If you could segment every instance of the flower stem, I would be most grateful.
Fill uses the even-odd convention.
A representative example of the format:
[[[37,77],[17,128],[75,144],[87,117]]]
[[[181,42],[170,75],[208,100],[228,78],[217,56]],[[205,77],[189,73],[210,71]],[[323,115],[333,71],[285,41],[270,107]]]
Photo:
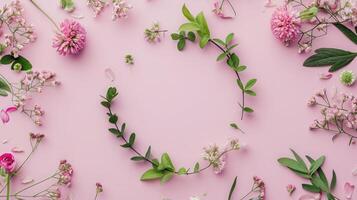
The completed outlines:
[[[56,22],[39,6],[34,0],[30,0],[30,1],[40,12],[44,14],[55,27],[59,32],[60,30],[60,29]]]
[[[10,183],[11,175],[8,173],[6,177],[6,199],[9,200],[10,200]]]

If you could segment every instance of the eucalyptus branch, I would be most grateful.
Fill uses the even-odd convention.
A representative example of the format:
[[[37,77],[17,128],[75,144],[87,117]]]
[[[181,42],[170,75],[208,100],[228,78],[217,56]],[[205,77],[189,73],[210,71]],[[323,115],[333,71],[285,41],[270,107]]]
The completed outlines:
[[[236,53],[231,51],[238,45],[236,44],[231,44],[234,38],[234,34],[232,33],[228,34],[224,40],[216,38],[212,38],[210,32],[208,25],[203,12],[200,12],[195,18],[191,13],[185,5],[183,5],[182,10],[183,15],[189,22],[181,25],[179,29],[179,33],[175,33],[171,34],[172,39],[178,41],[177,45],[177,49],[180,51],[184,49],[187,40],[193,42],[195,41],[197,36],[199,39],[199,45],[202,49],[209,43],[213,44],[216,47],[223,52],[217,57],[217,61],[225,60],[227,65],[233,70],[237,77],[236,82],[242,92],[242,101],[240,105],[242,111],[241,114],[241,119],[243,119],[245,113],[250,113],[254,111],[252,108],[245,106],[245,94],[256,96],[256,93],[252,89],[258,79],[251,79],[244,84],[241,78],[239,73],[244,71],[247,67],[243,65],[240,65],[240,60]]]
[[[103,100],[100,105],[104,106],[107,110],[107,114],[109,119],[109,123],[113,125],[113,128],[109,128],[108,131],[113,134],[124,142],[121,146],[130,150],[136,155],[130,159],[136,161],[142,161],[148,163],[153,166],[143,174],[141,178],[142,181],[154,180],[159,179],[163,182],[167,182],[175,175],[191,175],[200,173],[212,167],[215,168],[220,168],[221,160],[226,154],[234,150],[238,150],[240,148],[238,142],[235,140],[230,141],[230,147],[223,151],[222,152],[218,151],[218,148],[214,148],[214,155],[213,159],[209,155],[210,159],[205,159],[209,162],[206,167],[201,168],[198,162],[194,165],[193,170],[187,169],[183,167],[176,169],[168,153],[163,153],[160,161],[152,156],[151,151],[151,146],[149,146],[145,154],[136,149],[134,145],[136,137],[136,133],[131,133],[129,137],[126,137],[126,131],[125,133],[126,124],[124,123],[120,124],[118,121],[118,116],[112,110],[112,105],[114,101],[118,94],[116,87],[111,87],[107,90],[106,97],[102,96]],[[211,153],[211,150],[208,151]]]

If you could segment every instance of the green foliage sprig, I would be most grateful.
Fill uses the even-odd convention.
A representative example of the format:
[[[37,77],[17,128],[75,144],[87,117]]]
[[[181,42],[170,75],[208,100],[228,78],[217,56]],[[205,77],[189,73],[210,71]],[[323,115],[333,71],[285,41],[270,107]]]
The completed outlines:
[[[336,185],[337,179],[335,171],[332,172],[332,178],[330,182],[328,180],[325,174],[322,169],[322,165],[324,164],[325,160],[325,156],[322,156],[315,160],[309,156],[305,156],[311,165],[308,167],[302,158],[293,150],[291,150],[293,154],[295,159],[284,157],[277,160],[281,165],[286,167],[302,178],[309,180],[311,184],[302,184],[303,189],[310,192],[315,193],[325,193],[329,200],[333,200],[340,199],[333,195],[332,192]]]
[[[251,79],[244,84],[240,76],[240,72],[242,72],[248,68],[244,65],[240,65],[240,60],[236,53],[231,51],[238,45],[236,44],[232,44],[234,37],[233,33],[228,34],[224,40],[217,38],[212,38],[210,32],[208,25],[203,12],[200,12],[195,18],[184,4],[182,10],[183,16],[189,21],[181,25],[179,29],[179,33],[172,33],[171,35],[172,39],[178,41],[177,46],[177,50],[182,51],[186,44],[186,40],[193,42],[195,41],[197,36],[198,36],[200,48],[204,48],[208,43],[212,44],[223,52],[217,57],[217,61],[221,61],[225,60],[227,65],[234,71],[237,77],[237,83],[242,93],[242,101],[240,105],[242,110],[241,115],[241,119],[243,119],[244,113],[250,113],[254,111],[252,108],[245,105],[245,95],[256,96],[256,93],[253,89],[253,87],[257,81],[257,79]]]
[[[332,66],[329,68],[329,72],[334,72],[346,66],[354,60],[357,55],[357,52],[352,52],[334,48],[320,48],[315,51],[315,54],[306,59],[303,65],[306,67],[311,67]],[[339,30],[350,40],[355,44],[357,45],[357,34],[341,23],[334,23],[333,25]]]
[[[11,65],[11,70],[18,71],[28,71],[32,69],[32,65],[29,60],[28,60],[24,57],[20,55],[17,57],[12,56],[14,55],[9,54],[8,55],[4,55],[0,60],[0,63],[4,65]]]
[[[152,150],[151,146],[148,147],[146,153],[141,153],[135,148],[136,134],[132,132],[128,137],[126,134],[126,124],[124,123],[119,124],[118,115],[112,112],[112,106],[115,99],[118,95],[118,90],[114,87],[110,87],[107,91],[106,95],[102,96],[103,100],[100,104],[108,110],[107,114],[109,123],[113,126],[107,130],[125,143],[121,145],[124,148],[129,149],[136,154],[130,159],[133,161],[140,161],[149,163],[151,166],[141,177],[141,181],[159,180],[164,183],[172,179],[176,175],[190,175],[197,174],[211,167],[215,164],[211,162],[201,169],[199,162],[196,162],[192,169],[188,168],[180,167],[182,168],[176,168],[171,159],[168,153],[163,153],[160,160],[155,158],[152,154]],[[219,154],[218,159],[231,151],[240,149],[234,146],[228,149],[227,149]]]

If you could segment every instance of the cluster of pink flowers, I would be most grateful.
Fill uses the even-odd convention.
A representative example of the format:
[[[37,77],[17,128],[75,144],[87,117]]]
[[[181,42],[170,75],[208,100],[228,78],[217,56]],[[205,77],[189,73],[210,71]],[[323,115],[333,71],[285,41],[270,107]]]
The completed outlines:
[[[233,139],[228,142],[228,144],[223,147],[219,147],[219,146],[215,144],[209,145],[210,146],[204,148],[204,150],[203,159],[209,162],[213,169],[216,174],[218,174],[222,172],[225,166],[226,160],[225,162],[226,157],[226,153],[227,153],[234,150],[238,150],[240,149],[240,145],[238,140],[237,139]]]
[[[59,170],[58,175],[58,184],[60,185],[64,185],[68,187],[71,185],[72,178],[73,176],[73,172],[74,172],[71,164],[66,161],[67,160],[62,160],[59,165],[58,170]]]
[[[60,85],[60,82],[56,80],[56,74],[52,72],[46,71],[32,71],[26,73],[23,79],[18,83],[12,85],[13,90],[12,91],[12,96],[13,94],[12,100],[16,108],[20,110],[32,119],[36,125],[42,125],[41,118],[44,114],[43,109],[38,105],[33,106],[33,108],[28,108],[27,103],[32,97],[32,93],[42,93],[44,87],[56,86]]]
[[[318,92],[308,100],[308,106],[316,106],[320,107],[320,112],[322,116],[320,119],[316,119],[310,127],[311,130],[318,129],[326,130],[334,134],[333,139],[341,135],[346,135],[350,137],[350,144],[355,143],[354,139],[357,138],[356,132],[357,130],[357,98],[351,94],[340,93],[336,92],[330,99],[327,93],[326,89]]]
[[[93,11],[94,15],[94,17],[96,17],[103,11],[105,7],[109,5],[106,1],[102,0],[87,0],[87,6]]]
[[[254,183],[253,187],[254,189],[253,191],[258,193],[258,196],[253,199],[261,200],[264,200],[266,195],[265,192],[265,184],[259,177],[255,176],[253,178]]]
[[[313,40],[326,35],[328,26],[334,23],[347,23],[356,26],[357,24],[357,3],[353,0],[314,0],[312,1],[306,0],[300,1],[285,1],[284,5],[276,9],[272,16],[271,23],[271,28],[274,36],[287,46],[297,41],[298,45],[298,53],[307,53],[311,51]]]
[[[0,156],[0,168],[5,171],[5,172],[9,174],[15,171],[16,163],[14,156],[12,153],[5,153]]]
[[[61,55],[75,55],[79,54],[81,50],[85,48],[86,42],[86,32],[84,28],[77,22],[73,20],[71,20],[65,19],[60,25],[60,32],[57,32],[55,37],[53,40],[53,47],[57,49],[57,52]]]
[[[33,30],[33,26],[29,24],[26,20],[24,16],[24,10],[21,4],[20,5],[20,0],[14,0],[9,4],[3,6],[0,10],[0,38],[3,34],[4,38],[4,42],[0,46],[0,53],[4,53],[5,49],[9,49],[9,52],[15,57],[17,57],[19,53],[24,47],[30,43],[34,42],[36,40],[36,36]],[[3,29],[4,26],[6,30]]]
[[[113,5],[112,20],[116,20],[122,18],[126,18],[128,17],[128,13],[129,11],[133,6],[125,1],[126,0],[113,0]]]

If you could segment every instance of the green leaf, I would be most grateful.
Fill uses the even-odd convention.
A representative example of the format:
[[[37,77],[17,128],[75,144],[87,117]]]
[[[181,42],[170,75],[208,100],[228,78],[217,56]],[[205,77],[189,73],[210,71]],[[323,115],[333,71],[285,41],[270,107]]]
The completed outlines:
[[[296,160],[303,169],[305,170],[304,173],[309,173],[307,166],[302,158],[292,149],[290,149],[294,156]]]
[[[200,165],[197,161],[194,167],[194,172],[197,173],[198,173],[200,169]]]
[[[315,51],[315,54],[306,59],[303,65],[306,67],[313,67],[328,66],[332,66],[329,70],[330,72],[334,72],[350,63],[357,55],[357,53],[346,51],[340,49],[328,48],[320,48]]]
[[[237,79],[236,81],[238,86],[239,86],[240,89],[244,91],[244,86],[240,79]]]
[[[255,111],[251,108],[249,107],[244,107],[243,111],[246,112],[251,113]]]
[[[120,132],[124,135],[126,124],[124,122],[121,127],[121,128]]]
[[[135,133],[132,133],[129,138],[129,142],[128,142],[130,146],[133,146],[135,141],[136,135]]]
[[[172,40],[178,40],[182,38],[182,36],[181,35],[176,33],[172,33],[171,36]]]
[[[310,20],[315,17],[318,12],[318,8],[315,6],[311,6],[313,7],[306,8],[305,10],[301,11],[299,15],[302,20]]]
[[[148,170],[142,175],[140,180],[143,181],[153,180],[158,179],[162,179],[160,178],[164,176],[164,173],[155,169],[150,169]]]
[[[193,22],[195,21],[195,19],[188,9],[185,4],[184,4],[182,8],[182,12],[185,17],[190,21]]]
[[[235,123],[231,123],[230,126],[235,129],[239,130],[239,128],[237,124]]]
[[[120,131],[115,128],[111,128],[107,130],[109,130],[109,132],[111,132],[113,134],[118,136],[122,134],[119,132]]]
[[[278,162],[282,165],[289,168],[297,171],[303,173],[307,173],[305,168],[297,161],[289,158],[284,158],[286,157],[278,159]]]
[[[12,55],[8,54],[10,55],[5,55],[0,59],[0,63],[6,65],[10,64],[15,61],[15,59]]]
[[[351,30],[344,25],[340,23],[334,23],[333,25],[337,28],[349,39],[355,44],[357,44],[357,35]]]
[[[173,172],[166,172],[163,177],[162,177],[160,181],[162,184],[167,182],[172,179],[172,178],[174,174]]]
[[[187,173],[187,169],[183,167],[179,169],[178,172],[179,175],[185,175]]]
[[[0,96],[6,97],[7,95],[8,97],[8,93],[5,91],[0,89]]]
[[[212,40],[222,46],[226,46],[227,44],[223,41],[221,39],[215,38],[213,39]]]
[[[12,70],[15,70],[14,67],[17,63],[21,64],[22,68],[21,67],[21,71],[27,71],[32,69],[32,65],[27,59],[22,56],[18,56],[12,64],[11,67]]]
[[[313,175],[311,181],[311,183],[319,188],[325,192],[329,192],[329,187],[326,186],[319,176],[315,175]]]
[[[210,37],[206,35],[204,36],[200,39],[200,40],[199,44],[200,48],[204,48],[207,44],[210,38],[208,38]]]
[[[237,44],[235,44],[231,46],[225,51],[228,52],[229,52],[233,49],[239,45]]]
[[[307,191],[310,192],[315,193],[319,193],[321,192],[320,188],[317,187],[313,185],[307,184],[302,184],[302,188]]]
[[[73,0],[60,0],[60,7],[65,10],[65,11],[70,12],[74,11],[75,7]]]
[[[101,104],[103,106],[107,108],[110,108],[111,104],[110,103],[106,101],[102,101]],[[0,77],[0,79],[1,79],[1,78]],[[1,82],[0,84],[1,85]],[[1,86],[0,87],[1,89]]]
[[[230,42],[233,40],[234,36],[234,33],[229,33],[231,34],[228,34],[225,40],[225,42],[227,45],[231,43]]]
[[[106,96],[107,99],[110,103],[118,94],[117,89],[115,87],[112,87],[108,88]]]
[[[145,160],[145,158],[141,156],[135,156],[130,159],[133,161],[141,161]]]
[[[331,193],[327,193],[327,196],[328,200],[335,200],[335,198]]]
[[[249,95],[254,96],[256,96],[256,93],[252,90],[245,90],[244,92]]]
[[[237,66],[239,67],[234,67],[233,70],[237,72],[245,71],[244,70],[248,67],[244,66]]]
[[[145,154],[145,158],[148,159],[150,159],[151,155],[151,146],[149,146]]]
[[[227,64],[234,69],[234,68],[238,67],[240,62],[239,58],[236,54],[232,53],[234,54],[231,54],[229,59],[227,60]]]
[[[331,182],[330,186],[330,190],[333,190],[336,186],[337,179],[335,171],[333,169],[333,173]]]
[[[255,84],[257,81],[257,79],[251,79],[246,83],[245,88],[247,90],[251,89]]]
[[[196,21],[200,26],[201,27],[200,30],[200,36],[208,36],[206,37],[210,38],[210,33],[207,22],[206,20],[203,12],[200,12],[196,17]]]
[[[194,42],[196,38],[196,36],[191,30],[189,33],[188,31],[187,39],[191,41],[192,42]]]
[[[317,171],[320,178],[324,185],[328,188],[329,188],[329,183],[327,179],[325,174],[321,168],[320,167]]]
[[[231,200],[232,198],[233,193],[236,187],[237,177],[237,175],[234,180],[230,189],[229,196],[228,195],[228,200]]]
[[[195,31],[200,30],[200,26],[198,24],[194,23],[184,23],[186,24],[182,24],[179,29],[179,31]]]
[[[216,61],[220,61],[224,59],[225,57],[226,59],[226,53],[225,52],[221,53],[217,58]]]
[[[118,119],[117,115],[113,114],[115,115],[111,115],[109,118],[109,122],[113,124],[116,124],[118,120]]]
[[[175,168],[168,154],[166,153],[164,153],[161,157],[161,162],[158,168],[158,170],[164,170],[166,169],[173,172],[175,171]]]
[[[185,39],[180,39],[177,44],[177,48],[180,52],[181,51],[184,49],[186,43]]]
[[[321,156],[321,157],[311,164],[309,171],[310,171],[310,175],[313,175],[323,164],[325,160],[325,156]]]
[[[11,88],[9,84],[5,79],[0,76],[0,90],[6,91],[7,92],[11,92]]]

